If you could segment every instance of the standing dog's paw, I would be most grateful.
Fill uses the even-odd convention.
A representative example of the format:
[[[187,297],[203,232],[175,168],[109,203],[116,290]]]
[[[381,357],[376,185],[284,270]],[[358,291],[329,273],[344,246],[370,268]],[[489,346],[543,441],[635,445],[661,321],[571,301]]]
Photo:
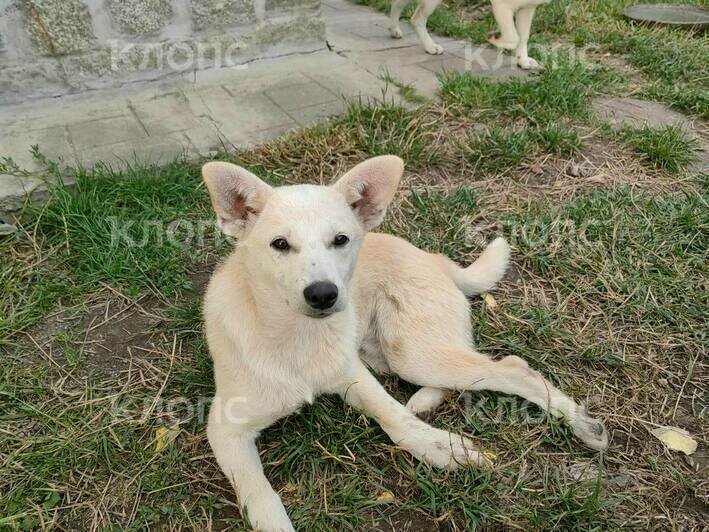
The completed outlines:
[[[541,64],[534,59],[529,57],[524,58],[517,58],[517,64],[521,69],[528,70],[538,70],[543,68]]]
[[[575,435],[591,448],[599,451],[603,451],[608,447],[609,439],[607,431],[602,421],[591,417],[583,410],[577,413],[574,420],[569,423]]]
[[[441,46],[437,44],[432,42],[432,43],[425,46],[425,49],[426,53],[433,55],[439,55],[444,53],[444,48]]]
[[[399,26],[394,26],[396,27],[389,27],[389,32],[391,37],[395,39],[401,39],[403,34]]]

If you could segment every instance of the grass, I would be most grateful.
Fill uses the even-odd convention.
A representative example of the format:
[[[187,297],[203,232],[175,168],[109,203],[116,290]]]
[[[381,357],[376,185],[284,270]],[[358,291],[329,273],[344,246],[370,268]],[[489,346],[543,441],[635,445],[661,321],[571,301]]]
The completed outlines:
[[[591,96],[597,93],[601,86],[613,81],[608,72],[599,66],[569,60],[560,53],[556,68],[547,69],[531,80],[513,78],[503,81],[497,81],[465,73],[454,72],[446,76],[442,83],[442,95],[446,101],[460,106],[468,112],[474,109],[481,110],[489,116],[504,116],[514,119],[522,119],[534,124],[543,125],[561,118],[586,119],[590,116]]]
[[[646,126],[641,128],[634,128],[626,127],[620,134],[624,141],[628,143],[635,151],[645,157],[650,164],[676,174],[687,168],[689,164],[696,160],[695,150],[697,145],[697,140],[680,128],[673,126],[667,126],[663,128],[651,128]]]
[[[614,440],[603,457],[585,450],[565,426],[527,403],[491,393],[455,394],[434,414],[432,424],[465,433],[498,456],[494,470],[445,472],[430,469],[394,447],[376,423],[329,396],[265,430],[259,444],[267,476],[280,493],[298,530],[703,529],[708,489],[701,472],[709,436],[703,404],[706,387],[706,290],[709,223],[707,176],[690,170],[696,142],[676,127],[610,130],[592,115],[593,96],[626,87],[614,68],[559,58],[557,66],[527,80],[492,81],[455,73],[441,79],[443,102],[421,102],[407,85],[398,88],[415,109],[384,103],[368,106],[352,104],[344,116],[248,151],[217,156],[244,165],[272,184],[327,182],[367,156],[393,152],[404,158],[408,169],[382,229],[466,264],[496,235],[504,235],[513,246],[513,269],[494,294],[495,308],[476,298],[470,305],[476,346],[494,356],[519,355],[605,420]],[[217,232],[197,164],[181,160],[162,166],[61,170],[47,161],[56,178],[75,180],[74,188],[52,187],[46,204],[29,207],[15,237],[0,238],[0,528],[9,530],[60,529],[198,529],[247,527],[206,442],[204,416],[213,390],[211,365],[202,331],[200,292],[215,265],[233,246]],[[593,1],[582,5],[556,0],[538,10],[536,40],[563,38],[620,52],[647,78],[640,92],[699,115],[702,37],[636,27],[617,17],[621,2]],[[434,27],[478,42],[492,26],[486,3],[472,9],[457,1],[431,18]],[[699,452],[688,458],[666,450],[649,432],[658,425],[681,426],[699,442]],[[398,401],[407,400],[416,388],[394,377],[381,378]],[[156,444],[165,430],[174,437],[158,452]]]

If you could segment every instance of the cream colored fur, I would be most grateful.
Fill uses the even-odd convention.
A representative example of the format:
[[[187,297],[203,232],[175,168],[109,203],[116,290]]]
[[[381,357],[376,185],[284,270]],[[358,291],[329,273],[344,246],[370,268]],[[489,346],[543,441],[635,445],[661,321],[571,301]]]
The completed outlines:
[[[294,530],[282,503],[264,475],[255,442],[260,431],[323,394],[338,394],[349,404],[375,418],[394,443],[417,458],[436,467],[453,468],[467,464],[486,466],[487,460],[467,438],[429,426],[413,414],[437,407],[447,390],[491,390],[520,395],[568,422],[578,437],[597,450],[608,446],[604,426],[515,355],[494,361],[474,349],[466,297],[493,288],[506,271],[510,250],[503,238],[495,239],[475,262],[464,270],[445,257],[427,253],[394,236],[367,232],[381,222],[403,172],[403,162],[395,156],[381,156],[362,162],[331,186],[298,185],[274,189],[243,168],[220,162],[207,163],[202,170],[221,228],[238,239],[235,252],[216,270],[205,296],[204,312],[207,337],[214,364],[216,391],[208,422],[208,437],[218,463],[233,484],[253,526],[263,530]],[[381,371],[391,371],[422,388],[409,400],[408,409],[393,399],[372,375],[366,365]],[[338,287],[338,301],[327,311],[314,310],[306,303],[302,290],[312,282],[328,280]],[[286,239],[291,247],[286,252],[274,248],[275,239]],[[342,247],[333,244],[336,235],[346,235],[350,241]]]
[[[501,32],[490,35],[490,42],[500,48],[514,50],[517,64],[521,69],[537,69],[541,66],[537,61],[529,57],[527,47],[530,34],[532,21],[536,7],[549,2],[551,0],[491,0],[493,15]],[[439,4],[441,0],[418,0],[417,8],[411,19],[411,23],[421,42],[426,52],[435,55],[443,53],[444,49],[433,41],[426,28],[428,19]],[[402,12],[409,0],[392,0],[390,15],[389,31],[393,38],[401,38],[402,33],[398,23]]]

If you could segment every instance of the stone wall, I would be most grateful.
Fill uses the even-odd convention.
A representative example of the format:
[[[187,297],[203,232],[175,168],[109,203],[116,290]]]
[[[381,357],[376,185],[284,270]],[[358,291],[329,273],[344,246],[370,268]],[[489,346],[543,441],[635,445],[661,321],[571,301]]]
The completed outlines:
[[[106,87],[114,87],[129,82],[157,79],[170,75],[179,75],[205,69],[243,64],[254,59],[322,48],[325,43],[325,27],[320,12],[320,0],[0,0],[0,104]]]

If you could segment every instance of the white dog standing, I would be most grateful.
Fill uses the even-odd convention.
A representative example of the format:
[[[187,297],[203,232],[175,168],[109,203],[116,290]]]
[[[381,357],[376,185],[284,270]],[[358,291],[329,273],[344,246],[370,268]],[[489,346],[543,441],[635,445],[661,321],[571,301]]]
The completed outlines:
[[[493,15],[501,31],[489,37],[490,42],[500,48],[514,50],[518,66],[523,69],[531,69],[540,68],[540,64],[535,60],[529,57],[527,46],[530,34],[532,21],[536,7],[552,0],[491,0]],[[427,20],[442,0],[418,0],[417,8],[411,19],[411,23],[421,42],[426,52],[434,55],[443,53],[443,48],[432,40],[427,30]],[[389,31],[393,38],[401,38],[402,34],[399,24],[399,19],[404,8],[410,0],[392,0]]]
[[[265,531],[293,529],[282,502],[265,477],[255,443],[260,431],[324,393],[339,393],[345,401],[376,419],[395,444],[435,467],[454,468],[461,464],[486,465],[487,459],[467,438],[431,427],[413,414],[435,408],[442,402],[446,390],[493,390],[522,396],[556,416],[565,418],[579,438],[595,449],[605,449],[608,440],[604,426],[515,355],[495,361],[474,350],[466,296],[490,289],[504,275],[510,252],[505,240],[497,238],[470,267],[462,269],[444,256],[429,254],[396,237],[367,232],[381,223],[403,171],[403,162],[395,156],[380,156],[357,165],[331,186],[298,185],[272,188],[247,170],[229,163],[211,162],[203,166],[203,173],[221,229],[239,240],[235,251],[215,273],[206,292],[204,309],[207,337],[214,364],[216,393],[209,417],[208,437],[218,463],[233,484],[253,526]],[[392,398],[368,370],[363,361],[380,371],[391,371],[422,388],[409,400],[408,409]]]

